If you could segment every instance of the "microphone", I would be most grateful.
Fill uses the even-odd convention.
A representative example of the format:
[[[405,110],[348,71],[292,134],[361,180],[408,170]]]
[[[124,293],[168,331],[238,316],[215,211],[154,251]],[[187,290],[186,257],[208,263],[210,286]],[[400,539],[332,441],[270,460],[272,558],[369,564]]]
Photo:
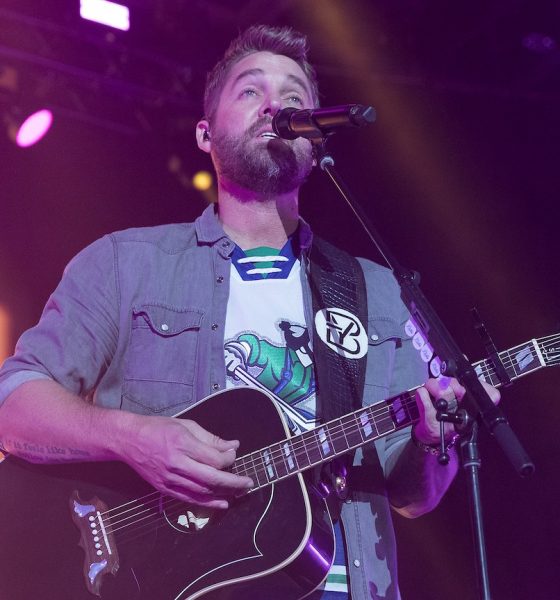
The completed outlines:
[[[281,138],[291,140],[301,137],[312,139],[321,138],[333,133],[340,128],[352,128],[364,126],[374,121],[376,117],[375,110],[371,107],[358,104],[351,104],[331,107],[310,109],[298,109],[291,107],[286,108],[278,112],[272,119],[272,129]]]

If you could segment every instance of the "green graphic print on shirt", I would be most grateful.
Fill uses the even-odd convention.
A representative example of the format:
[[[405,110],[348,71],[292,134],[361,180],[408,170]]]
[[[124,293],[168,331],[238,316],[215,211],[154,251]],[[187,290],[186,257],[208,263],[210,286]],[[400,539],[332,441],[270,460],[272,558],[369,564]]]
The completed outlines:
[[[252,333],[242,333],[234,340],[228,341],[225,345],[228,374],[235,379],[241,379],[246,383],[256,383],[270,391],[287,412],[292,429],[297,431],[309,429],[315,425],[315,380],[308,332],[306,328],[283,320],[277,325],[283,334],[285,346],[277,345]]]

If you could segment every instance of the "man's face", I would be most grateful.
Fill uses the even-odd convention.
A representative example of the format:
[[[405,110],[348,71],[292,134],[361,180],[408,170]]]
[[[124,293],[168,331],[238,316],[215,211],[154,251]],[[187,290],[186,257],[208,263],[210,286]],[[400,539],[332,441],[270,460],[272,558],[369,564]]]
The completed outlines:
[[[285,193],[295,190],[305,181],[312,167],[311,143],[302,137],[292,141],[280,139],[273,134],[271,127],[272,118],[281,108],[294,107],[299,109],[314,107],[307,77],[297,63],[288,57],[267,52],[258,52],[245,57],[233,66],[227,78],[221,94],[213,121],[210,125],[212,138],[212,155],[218,176],[224,182],[228,180],[246,189],[268,196]]]

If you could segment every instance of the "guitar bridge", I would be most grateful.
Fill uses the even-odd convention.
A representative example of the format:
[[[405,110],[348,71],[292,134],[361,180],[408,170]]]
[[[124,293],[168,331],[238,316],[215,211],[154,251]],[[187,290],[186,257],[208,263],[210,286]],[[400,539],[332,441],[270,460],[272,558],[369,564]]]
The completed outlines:
[[[100,590],[105,574],[110,573],[115,575],[119,568],[119,559],[114,536],[110,531],[110,520],[103,517],[103,513],[107,510],[107,506],[96,497],[89,502],[85,503],[80,499],[78,492],[74,491],[70,499],[70,507],[72,520],[80,532],[79,545],[85,552],[83,572],[87,588],[91,593],[100,596]]]

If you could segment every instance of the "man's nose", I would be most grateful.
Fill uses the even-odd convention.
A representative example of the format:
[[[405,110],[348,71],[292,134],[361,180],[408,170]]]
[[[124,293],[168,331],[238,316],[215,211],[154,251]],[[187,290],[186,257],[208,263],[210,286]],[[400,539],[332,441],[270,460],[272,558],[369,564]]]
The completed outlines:
[[[282,107],[281,102],[278,98],[271,97],[267,97],[260,107],[259,116],[263,116],[268,115],[273,117],[280,111]]]

